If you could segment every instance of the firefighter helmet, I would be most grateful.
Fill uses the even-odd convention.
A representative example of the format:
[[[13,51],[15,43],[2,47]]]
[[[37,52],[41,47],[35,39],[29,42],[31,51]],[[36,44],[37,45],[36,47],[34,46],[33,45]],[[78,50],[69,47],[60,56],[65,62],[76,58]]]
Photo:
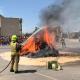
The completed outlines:
[[[16,35],[12,35],[11,40],[13,41],[17,41],[17,39],[18,39]]]

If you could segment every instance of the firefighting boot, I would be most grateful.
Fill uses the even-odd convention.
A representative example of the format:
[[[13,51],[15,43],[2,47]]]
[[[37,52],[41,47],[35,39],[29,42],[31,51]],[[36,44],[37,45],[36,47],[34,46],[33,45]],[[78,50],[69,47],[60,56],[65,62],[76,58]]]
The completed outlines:
[[[10,72],[14,72],[14,70],[12,69],[10,69]]]

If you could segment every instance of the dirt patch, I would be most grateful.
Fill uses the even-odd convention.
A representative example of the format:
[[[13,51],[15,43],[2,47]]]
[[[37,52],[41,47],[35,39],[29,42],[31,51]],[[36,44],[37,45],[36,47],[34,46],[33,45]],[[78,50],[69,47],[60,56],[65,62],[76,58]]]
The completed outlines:
[[[36,58],[28,58],[24,56],[25,57],[20,57],[20,63],[18,64],[22,65],[26,65],[39,66],[46,66],[48,61],[57,60],[58,60],[59,63],[64,64],[69,62],[73,62],[78,61],[80,60],[80,57],[78,56],[73,56],[75,57],[71,56],[61,57],[56,58],[54,57],[50,57]],[[8,61],[10,60],[10,54],[12,53],[8,52],[7,52],[0,54],[0,57]]]

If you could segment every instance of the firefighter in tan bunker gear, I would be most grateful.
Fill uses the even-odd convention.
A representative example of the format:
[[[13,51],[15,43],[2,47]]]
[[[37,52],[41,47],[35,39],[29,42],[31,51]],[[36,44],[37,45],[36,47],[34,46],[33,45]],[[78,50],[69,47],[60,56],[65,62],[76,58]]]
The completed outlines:
[[[19,57],[19,49],[17,52],[17,47],[19,44],[17,41],[18,39],[16,35],[12,35],[11,40],[10,46],[11,48],[11,63],[10,72],[13,72],[18,73],[18,69]]]

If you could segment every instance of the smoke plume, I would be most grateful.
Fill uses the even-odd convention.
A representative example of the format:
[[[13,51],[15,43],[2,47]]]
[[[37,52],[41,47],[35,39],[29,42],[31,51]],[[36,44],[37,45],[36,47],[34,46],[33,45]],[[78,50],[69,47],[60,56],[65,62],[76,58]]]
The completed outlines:
[[[61,26],[64,30],[65,31],[79,31],[80,19],[80,10],[79,12],[80,6],[80,0],[61,0],[61,2],[60,3],[56,3],[59,1],[57,0],[55,4],[54,6],[54,4],[47,7],[48,8],[43,9],[40,16],[42,26],[43,25],[53,26],[57,25]]]

